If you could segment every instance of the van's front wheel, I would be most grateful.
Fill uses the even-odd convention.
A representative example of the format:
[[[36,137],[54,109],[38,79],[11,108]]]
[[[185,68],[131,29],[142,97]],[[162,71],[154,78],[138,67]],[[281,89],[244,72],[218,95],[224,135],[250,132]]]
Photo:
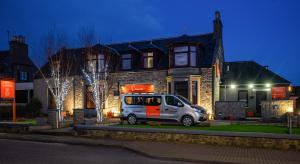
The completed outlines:
[[[194,123],[194,121],[192,117],[187,115],[182,118],[182,123],[183,125],[189,127],[187,126],[192,126]]]
[[[133,125],[135,125],[137,123],[137,119],[135,115],[132,114],[127,117],[128,124]]]

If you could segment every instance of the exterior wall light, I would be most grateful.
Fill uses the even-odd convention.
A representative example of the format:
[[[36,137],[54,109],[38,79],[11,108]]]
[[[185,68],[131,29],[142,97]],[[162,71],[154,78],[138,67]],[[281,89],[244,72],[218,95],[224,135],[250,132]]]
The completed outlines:
[[[231,89],[235,89],[236,87],[236,85],[235,84],[231,84],[230,87]]]
[[[266,86],[264,87],[270,88],[271,86],[272,85],[268,83],[264,85]]]
[[[253,84],[249,84],[249,88],[254,88],[254,85]]]

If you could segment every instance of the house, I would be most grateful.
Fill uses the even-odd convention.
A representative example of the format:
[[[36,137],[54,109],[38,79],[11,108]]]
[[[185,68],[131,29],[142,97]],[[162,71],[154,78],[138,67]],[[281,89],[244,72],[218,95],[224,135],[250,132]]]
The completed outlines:
[[[247,117],[254,116],[261,117],[262,115],[263,102],[268,101],[288,100],[290,95],[289,89],[291,82],[278,75],[269,69],[269,67],[260,65],[254,61],[241,61],[237,62],[224,62],[223,72],[221,80],[220,91],[220,102],[225,103],[237,103],[236,105],[239,106],[238,103],[244,103],[241,107],[245,109],[237,109],[237,113],[239,111],[241,115],[235,114],[231,114],[238,117],[246,117],[242,115],[247,113]],[[221,105],[216,111],[222,113],[223,117],[228,116],[223,110],[229,111],[232,109],[227,109],[226,107]],[[230,105],[230,108],[235,108]]]
[[[165,38],[140,41],[135,41],[105,45],[98,44],[93,47],[93,53],[88,55],[84,52],[84,48],[72,49],[65,49],[64,51],[71,56],[73,61],[72,70],[73,83],[64,105],[64,109],[72,113],[73,109],[81,109],[94,108],[95,106],[92,100],[92,96],[89,85],[83,79],[81,69],[86,68],[91,64],[95,64],[99,73],[102,73],[106,64],[109,63],[109,73],[117,77],[116,81],[111,82],[112,86],[108,94],[108,98],[105,104],[105,108],[104,113],[106,114],[110,112],[119,113],[119,96],[124,93],[173,93],[182,95],[194,103],[204,107],[212,115],[215,103],[219,100],[220,94],[219,87],[224,59],[222,32],[222,24],[220,16],[220,12],[216,11],[213,23],[213,30],[211,33],[196,35],[183,35],[176,37]],[[39,98],[43,105],[43,112],[47,112],[48,108],[54,108],[53,99],[42,77],[37,75],[34,81],[34,95]],[[46,74],[49,73],[49,65],[45,64],[42,69]]]
[[[20,35],[19,36],[15,36],[10,40],[9,45],[9,50],[4,51],[0,51],[0,78],[3,79],[9,78],[10,79],[14,79],[16,82],[16,101],[17,105],[26,105],[30,100],[33,96],[33,77],[37,70],[37,68],[28,55],[28,46],[25,41],[25,37]]]

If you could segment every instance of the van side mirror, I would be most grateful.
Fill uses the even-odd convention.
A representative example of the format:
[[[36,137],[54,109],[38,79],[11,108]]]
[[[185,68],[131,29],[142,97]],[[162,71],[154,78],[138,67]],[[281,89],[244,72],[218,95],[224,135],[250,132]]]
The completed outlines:
[[[183,107],[184,105],[180,102],[178,102],[177,105],[179,107]]]

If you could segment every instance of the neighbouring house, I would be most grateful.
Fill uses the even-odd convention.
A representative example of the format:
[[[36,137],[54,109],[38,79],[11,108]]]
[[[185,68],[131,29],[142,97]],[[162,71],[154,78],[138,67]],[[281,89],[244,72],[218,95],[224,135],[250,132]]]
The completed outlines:
[[[14,79],[16,82],[16,101],[17,105],[26,105],[30,100],[33,96],[33,78],[37,70],[37,68],[28,55],[28,46],[25,41],[25,37],[20,35],[19,36],[15,36],[10,40],[9,45],[9,50],[4,51],[0,51],[0,78],[5,78]]]
[[[95,106],[92,100],[92,94],[90,90],[90,86],[84,81],[81,70],[82,68],[86,68],[90,63],[95,64],[99,73],[102,73],[104,66],[108,62],[110,66],[109,68],[110,74],[114,74],[117,78],[113,83],[111,89],[108,94],[108,98],[105,104],[104,114],[119,112],[119,94],[136,92],[141,93],[172,93],[179,94],[187,98],[194,103],[204,107],[210,114],[214,113],[215,102],[219,101],[220,95],[219,86],[222,73],[224,58],[222,34],[222,23],[220,17],[220,13],[216,11],[213,23],[213,32],[205,34],[195,35],[183,35],[176,37],[139,41],[135,41],[105,45],[96,44],[93,48],[93,53],[88,55],[84,52],[84,48],[72,49],[63,50],[72,57],[72,61],[74,62],[71,75],[74,78],[72,87],[66,99],[64,106],[65,110],[73,114],[73,109],[93,109]],[[53,98],[49,92],[44,80],[41,76],[37,75],[34,81],[34,96],[40,99],[43,105],[43,112],[46,113],[49,108],[54,108],[54,104]],[[42,68],[45,74],[49,73],[49,65],[45,64]]]
[[[294,86],[289,88],[292,94],[291,97],[292,95],[295,100],[295,113],[299,115],[300,113],[300,86]]]
[[[285,114],[288,107],[292,106],[292,100],[289,100],[290,93],[289,89],[291,82],[278,75],[270,70],[268,66],[263,66],[259,64],[254,61],[241,61],[237,62],[225,62],[223,67],[223,71],[220,88],[220,102],[217,102],[216,116],[220,118],[231,117],[243,118],[255,116],[265,118],[276,117],[275,115]],[[274,113],[277,109],[277,113]],[[273,112],[271,115],[270,112]],[[272,109],[265,109],[270,108]]]

